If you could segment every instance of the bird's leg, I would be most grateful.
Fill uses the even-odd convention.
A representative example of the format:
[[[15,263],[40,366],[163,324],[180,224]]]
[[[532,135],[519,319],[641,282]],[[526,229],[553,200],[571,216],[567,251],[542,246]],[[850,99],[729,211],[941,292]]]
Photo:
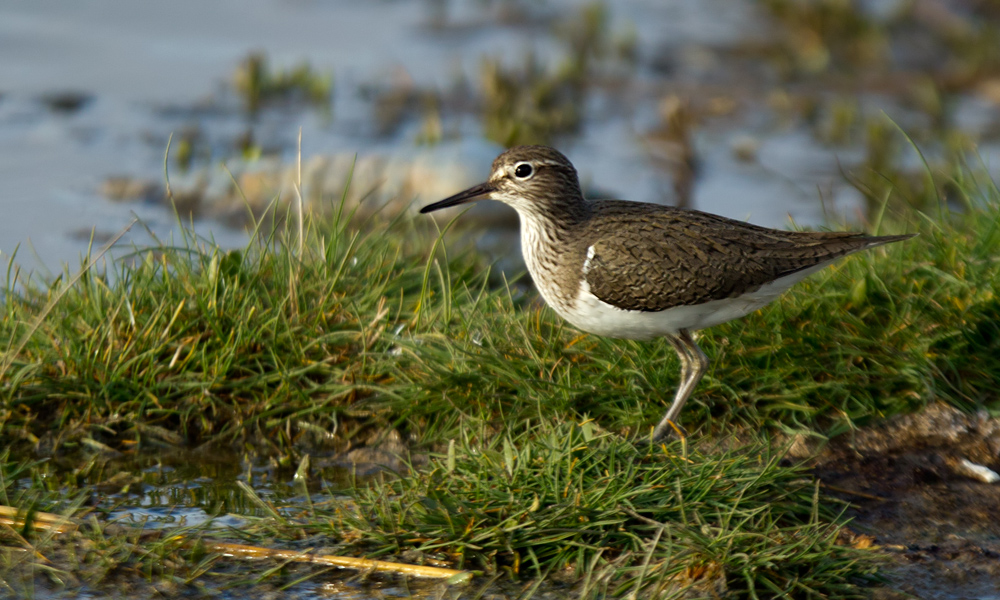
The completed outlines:
[[[707,357],[693,339],[689,331],[681,329],[676,337],[672,336],[668,338],[671,344],[677,352],[682,364],[681,373],[681,379],[672,405],[653,431],[652,439],[656,441],[666,436],[671,429],[679,428],[675,420],[695,387],[706,372],[709,362]]]
[[[674,349],[677,354],[681,364],[680,378],[678,390],[690,376],[691,370],[691,357],[686,346],[682,343],[678,337],[672,336],[668,336],[668,341]]]
[[[666,338],[674,349],[680,361],[680,375],[674,401],[667,413],[668,417],[663,418],[654,430],[652,437],[653,442],[658,440],[668,434],[670,430],[675,430],[683,435],[669,417],[673,412],[673,407],[677,406],[678,402],[683,403],[681,396],[687,383],[691,376],[692,370],[690,353],[687,347],[679,337],[670,335]]]

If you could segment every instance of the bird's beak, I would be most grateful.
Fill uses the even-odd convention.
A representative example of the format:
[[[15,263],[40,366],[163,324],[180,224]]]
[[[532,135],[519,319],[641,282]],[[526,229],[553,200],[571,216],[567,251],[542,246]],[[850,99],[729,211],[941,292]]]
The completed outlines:
[[[496,190],[489,182],[484,182],[445,199],[426,206],[420,209],[420,213],[424,214],[445,208],[462,204],[476,200]]]

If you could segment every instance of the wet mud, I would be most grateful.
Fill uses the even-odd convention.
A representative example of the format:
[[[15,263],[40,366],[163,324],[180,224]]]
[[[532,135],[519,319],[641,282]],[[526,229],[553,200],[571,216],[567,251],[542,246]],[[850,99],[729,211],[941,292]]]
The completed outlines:
[[[966,466],[971,462],[994,471],[1000,470],[1000,419],[990,417],[985,413],[965,414],[950,406],[932,405],[920,413],[902,416],[835,441],[821,454],[814,473],[831,495],[850,502],[851,529],[861,536],[868,536],[887,561],[881,572],[888,584],[874,594],[876,598],[919,598],[927,600],[970,598],[1000,598],[1000,484],[974,479]]]

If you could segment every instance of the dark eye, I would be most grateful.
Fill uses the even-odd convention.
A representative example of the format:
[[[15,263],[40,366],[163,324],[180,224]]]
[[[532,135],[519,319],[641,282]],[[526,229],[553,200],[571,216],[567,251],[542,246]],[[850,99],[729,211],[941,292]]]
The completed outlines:
[[[531,176],[533,172],[533,169],[531,165],[527,163],[521,163],[516,166],[514,173],[516,177],[521,178],[527,178]]]

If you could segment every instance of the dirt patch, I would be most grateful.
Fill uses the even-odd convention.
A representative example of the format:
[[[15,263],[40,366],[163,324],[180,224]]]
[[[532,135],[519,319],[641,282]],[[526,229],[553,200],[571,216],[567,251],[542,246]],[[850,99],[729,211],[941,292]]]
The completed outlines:
[[[888,578],[889,587],[876,593],[878,598],[917,597],[924,599],[1000,598],[1000,484],[976,480],[969,464],[1000,472],[1000,420],[981,413],[969,416],[947,405],[936,404],[917,414],[903,416],[834,442],[822,453],[814,472],[831,494],[852,502],[853,530],[872,536],[889,561],[882,574]],[[988,477],[989,471],[984,469],[978,472]]]

